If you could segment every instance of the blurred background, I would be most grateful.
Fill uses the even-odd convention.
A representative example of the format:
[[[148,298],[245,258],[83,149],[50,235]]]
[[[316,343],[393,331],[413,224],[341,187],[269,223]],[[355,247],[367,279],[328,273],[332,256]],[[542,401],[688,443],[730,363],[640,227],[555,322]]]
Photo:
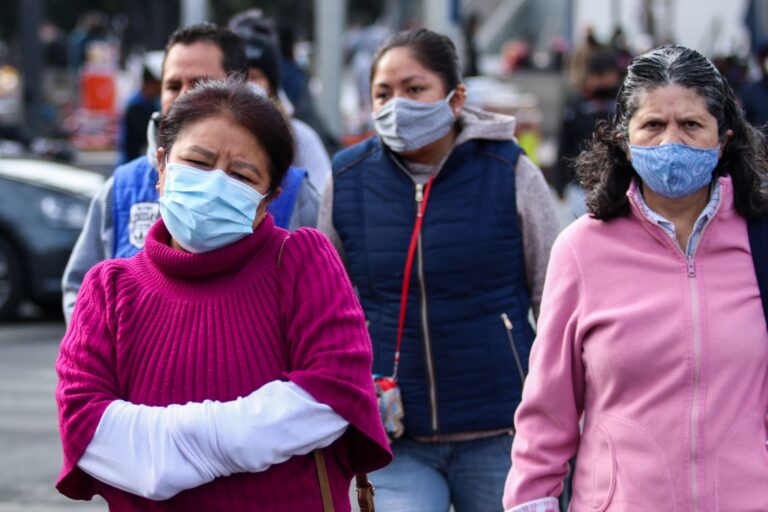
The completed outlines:
[[[694,47],[713,59],[738,93],[749,121],[763,127],[768,119],[768,0],[419,0],[0,0],[0,511],[104,510],[103,504],[76,504],[59,497],[53,487],[60,459],[53,393],[55,377],[52,367],[63,328],[59,279],[85,218],[89,201],[128,149],[120,127],[127,102],[140,91],[152,102],[157,102],[164,43],[175,28],[203,21],[225,24],[233,14],[257,7],[277,25],[283,57],[283,88],[296,108],[295,115],[317,129],[330,154],[371,134],[368,74],[373,53],[389,34],[400,29],[424,26],[450,35],[460,52],[471,105],[517,116],[516,137],[545,174],[558,201],[563,226],[578,214],[569,159],[577,155],[598,120],[612,114],[615,93],[632,56],[661,44],[676,43]],[[291,97],[307,83],[310,98]]]

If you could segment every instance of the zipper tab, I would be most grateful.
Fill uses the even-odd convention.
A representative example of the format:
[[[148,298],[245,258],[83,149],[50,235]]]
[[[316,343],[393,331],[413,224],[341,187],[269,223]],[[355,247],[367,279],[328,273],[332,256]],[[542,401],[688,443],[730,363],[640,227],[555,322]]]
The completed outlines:
[[[502,312],[500,317],[505,327],[515,362],[521,381],[521,386],[525,384],[526,375],[523,367],[521,358],[517,348],[512,334],[514,329],[513,324],[506,312]]]
[[[424,185],[420,183],[416,184],[416,191],[415,198],[416,204],[420,206],[423,201],[423,191]]]
[[[692,257],[688,257],[690,258],[687,258],[687,265],[688,277],[693,278],[697,277],[696,276],[696,271],[694,261]]]
[[[512,323],[507,314],[503,313],[500,315],[506,329],[511,332],[514,328]]]

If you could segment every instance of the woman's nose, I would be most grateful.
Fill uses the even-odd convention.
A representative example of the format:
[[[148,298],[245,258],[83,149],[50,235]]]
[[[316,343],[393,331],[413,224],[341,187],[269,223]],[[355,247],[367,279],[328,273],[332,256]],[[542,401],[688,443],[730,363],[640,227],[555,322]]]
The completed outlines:
[[[680,144],[684,143],[683,134],[682,130],[675,126],[668,125],[662,133],[659,141],[659,145],[670,144]]]

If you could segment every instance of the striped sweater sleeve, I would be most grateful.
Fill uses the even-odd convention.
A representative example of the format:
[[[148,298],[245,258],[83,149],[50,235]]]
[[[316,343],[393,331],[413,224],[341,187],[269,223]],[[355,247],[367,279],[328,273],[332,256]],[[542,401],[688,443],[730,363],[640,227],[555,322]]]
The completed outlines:
[[[77,467],[78,462],[92,438],[105,409],[117,398],[119,388],[115,372],[116,358],[114,346],[114,334],[109,321],[112,304],[109,295],[109,273],[105,264],[99,264],[86,274],[70,324],[62,341],[56,365],[59,381],[56,389],[60,434],[63,450],[63,466],[57,485],[59,491],[74,499],[90,499],[95,493],[94,480]]]
[[[279,269],[281,317],[287,337],[291,371],[285,375],[320,402],[328,405],[351,425],[343,439],[351,443],[350,452],[355,460],[349,461],[353,472],[365,472],[384,466],[392,459],[378,410],[371,376],[372,352],[362,309],[337,253],[326,237],[317,230],[304,228],[297,231],[286,242]]]

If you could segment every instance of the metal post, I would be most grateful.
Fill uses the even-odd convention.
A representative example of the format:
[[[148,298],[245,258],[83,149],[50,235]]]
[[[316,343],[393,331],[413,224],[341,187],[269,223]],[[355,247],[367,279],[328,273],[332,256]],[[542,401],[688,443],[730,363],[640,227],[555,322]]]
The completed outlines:
[[[622,27],[621,10],[621,0],[612,0],[611,7],[612,30]]]
[[[450,2],[447,0],[424,0],[423,7],[423,13],[424,25],[431,30],[445,34],[449,32],[451,28],[450,17]]]
[[[565,28],[563,34],[572,49],[577,45],[575,33],[577,29],[575,26],[576,21],[576,17],[575,13],[578,12],[578,6],[579,0],[565,0],[563,12],[565,20],[564,25]]]
[[[423,0],[423,17],[424,25],[431,30],[438,32],[447,36],[453,41],[460,59],[460,64],[463,69],[464,64],[465,46],[459,23],[460,9],[458,0]]]
[[[181,12],[181,26],[187,26],[204,22],[209,20],[209,7],[208,0],[181,0],[180,10]]]
[[[391,30],[396,31],[401,30],[404,24],[405,14],[404,15],[405,9],[404,0],[387,0],[385,3],[385,17]]]
[[[30,136],[35,137],[39,135],[42,123],[42,50],[38,33],[43,14],[43,0],[18,0],[18,6],[20,17],[22,56],[22,95],[24,125]]]
[[[347,4],[346,0],[314,0],[315,35],[317,51],[316,68],[316,76],[320,77],[321,87],[320,100],[318,106],[319,112],[332,134],[338,137],[342,135],[343,127],[340,106],[341,91],[343,68],[343,37],[345,33]]]

